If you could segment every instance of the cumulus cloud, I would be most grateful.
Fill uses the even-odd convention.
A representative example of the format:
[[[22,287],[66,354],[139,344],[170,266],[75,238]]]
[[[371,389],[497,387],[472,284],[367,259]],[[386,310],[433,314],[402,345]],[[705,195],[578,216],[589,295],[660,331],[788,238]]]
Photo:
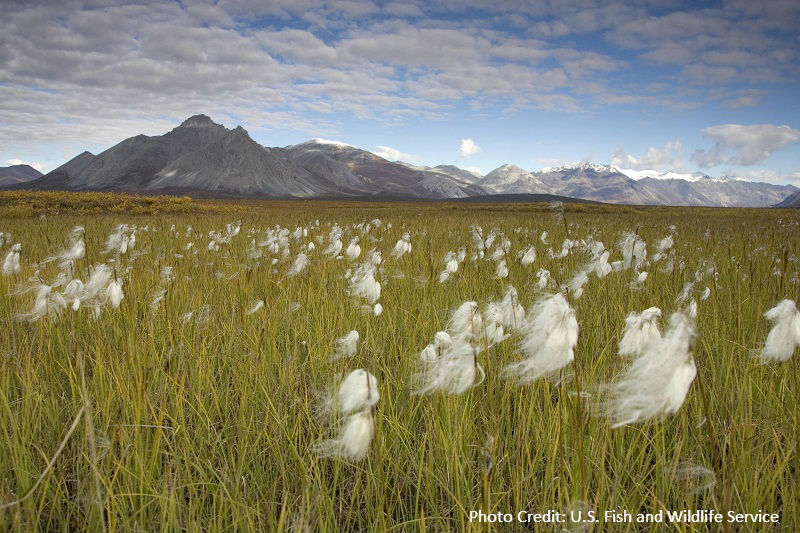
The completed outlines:
[[[27,165],[31,167],[40,172],[44,171],[45,167],[42,163],[23,161],[19,159],[10,159],[6,161],[6,164],[10,166],[21,165]]]
[[[686,168],[679,154],[682,147],[682,143],[678,140],[665,143],[663,150],[655,147],[649,147],[644,155],[638,157],[627,153],[620,147],[616,149],[610,160],[611,165],[626,169],[641,170],[671,170],[680,171]]]
[[[377,148],[372,152],[378,156],[391,161],[401,160],[406,161],[411,161],[417,158],[411,154],[406,153],[396,149],[386,146],[379,146],[374,147]]]
[[[767,124],[753,125],[726,124],[708,127],[702,130],[703,136],[714,142],[709,150],[697,149],[692,153],[691,160],[701,167],[708,168],[723,164],[731,164],[745,166],[750,166],[765,160],[775,151],[794,143],[800,141],[800,132],[786,125],[780,126]]]
[[[481,151],[481,149],[472,139],[466,138],[461,140],[459,154],[460,158],[465,159]]]
[[[0,139],[3,157],[22,156],[41,161],[65,147],[105,146],[136,133],[159,134],[194,113],[204,112],[232,126],[240,123],[254,134],[281,129],[313,135],[336,130],[338,117],[345,115],[392,124],[418,118],[452,119],[464,103],[477,112],[514,114],[532,109],[579,111],[638,105],[690,108],[709,103],[711,92],[723,87],[729,96],[715,100],[731,108],[753,106],[766,96],[769,80],[796,83],[799,39],[796,30],[800,3],[791,1],[766,3],[736,2],[722,6],[656,6],[650,3],[600,2],[515,2],[508,0],[471,0],[464,2],[337,0],[201,0],[136,2],[73,0],[66,2],[4,1],[0,27]],[[27,149],[33,143],[55,147],[34,153]],[[639,76],[640,68],[653,69],[653,76]]]

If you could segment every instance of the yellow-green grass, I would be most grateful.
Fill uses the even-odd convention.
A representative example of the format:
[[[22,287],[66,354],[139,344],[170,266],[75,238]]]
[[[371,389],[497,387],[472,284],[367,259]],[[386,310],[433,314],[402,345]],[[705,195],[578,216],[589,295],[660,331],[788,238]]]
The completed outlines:
[[[779,524],[731,525],[730,530],[793,531],[800,528],[800,462],[798,458],[799,354],[785,364],[760,365],[755,356],[770,327],[760,314],[783,298],[799,298],[800,213],[794,211],[616,208],[605,206],[567,206],[568,228],[544,206],[308,202],[250,202],[236,206],[222,202],[190,202],[230,212],[147,215],[78,213],[28,218],[0,218],[0,229],[22,244],[22,273],[0,280],[0,505],[21,498],[39,479],[83,406],[87,410],[51,469],[26,501],[0,510],[0,531],[528,531],[533,525],[470,523],[469,511],[504,512],[584,509],[656,512],[663,508],[780,512]],[[463,300],[499,300],[508,284],[515,286],[526,308],[537,298],[536,271],[544,267],[563,283],[588,259],[578,250],[564,259],[550,258],[538,236],[547,230],[549,245],[559,252],[563,238],[602,240],[610,250],[621,231],[638,231],[651,249],[675,224],[675,270],[666,274],[653,264],[642,290],[631,288],[631,271],[590,278],[580,299],[571,299],[581,328],[570,382],[539,381],[523,386],[500,376],[501,367],[520,358],[516,335],[480,355],[487,381],[461,395],[415,396],[412,385],[419,353]],[[711,297],[699,303],[695,356],[711,416],[707,420],[696,380],[681,410],[672,416],[612,430],[607,420],[592,415],[592,398],[574,394],[577,381],[591,394],[625,368],[616,351],[627,313],[658,305],[666,316],[680,306],[674,300],[699,269],[705,271],[694,297],[708,285]],[[76,276],[86,279],[89,266],[110,261],[103,251],[105,240],[119,222],[138,225],[136,248],[113,263],[126,293],[120,307],[94,320],[86,309],[29,323],[16,317],[32,306],[33,294],[11,294],[35,272],[33,264],[65,248],[70,227],[84,225],[87,256],[76,263]],[[365,460],[356,464],[319,457],[314,446],[332,434],[331,420],[315,414],[320,398],[340,377],[366,366],[379,380],[381,397],[375,416],[375,436]],[[318,244],[306,272],[292,279],[285,275],[301,244],[328,233],[333,222],[345,228],[343,243],[360,234],[364,254],[373,247],[383,252],[381,317],[368,316],[348,294],[345,273],[354,263],[324,256]],[[494,279],[495,264],[487,259],[472,262],[471,223],[503,233],[512,241],[507,280]],[[269,252],[260,260],[249,259],[245,249],[274,225],[311,227],[308,238],[291,242],[292,254],[272,266]],[[536,531],[719,531],[725,526],[706,524],[598,524],[540,524]],[[355,358],[331,361],[336,337],[356,328],[362,339]],[[233,220],[242,220],[241,233],[217,252],[206,250],[209,230],[222,231]],[[446,252],[467,248],[467,259],[448,282],[437,282]],[[155,309],[150,306],[162,266],[174,266],[166,297]],[[395,261],[388,254],[405,230],[411,234],[412,253]],[[538,248],[535,264],[522,267],[514,254],[530,243]],[[365,235],[353,227],[378,217],[384,224]],[[49,282],[58,271],[55,262],[40,266],[40,276]],[[266,308],[250,316],[245,312],[262,298]],[[704,475],[682,477],[688,463]],[[183,248],[194,241],[197,254]]]

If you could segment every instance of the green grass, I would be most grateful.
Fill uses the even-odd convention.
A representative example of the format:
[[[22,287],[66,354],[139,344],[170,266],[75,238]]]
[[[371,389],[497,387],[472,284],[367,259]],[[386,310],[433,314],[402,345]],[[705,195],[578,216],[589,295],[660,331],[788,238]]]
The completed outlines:
[[[589,400],[572,394],[574,383],[538,381],[523,387],[500,377],[500,368],[519,358],[516,336],[480,355],[487,381],[461,395],[415,396],[412,381],[419,353],[458,305],[470,299],[483,303],[501,298],[507,284],[515,285],[526,308],[537,299],[536,270],[544,267],[564,282],[587,258],[578,252],[560,260],[549,258],[539,236],[545,229],[556,252],[566,234],[563,224],[542,206],[434,206],[313,203],[251,203],[228,215],[171,214],[167,216],[70,214],[44,218],[0,218],[0,229],[23,244],[21,275],[0,279],[0,505],[20,498],[37,482],[83,405],[85,413],[54,465],[28,499],[0,511],[0,531],[524,531],[530,525],[469,523],[469,511],[497,512],[625,509],[634,514],[672,508],[781,512],[779,525],[732,525],[731,530],[788,531],[800,530],[800,492],[798,355],[783,365],[759,365],[754,356],[769,329],[761,314],[782,298],[799,299],[800,213],[788,211],[567,207],[571,238],[595,237],[611,249],[620,231],[638,229],[650,249],[676,225],[675,270],[668,274],[653,266],[642,291],[630,289],[630,271],[590,279],[580,300],[570,299],[581,325],[574,368],[585,390],[612,380],[625,364],[615,353],[627,313],[658,305],[666,315],[677,308],[676,297],[698,269],[709,267],[698,287],[711,287],[711,298],[699,304],[695,356],[710,407],[707,421],[696,380],[681,411],[670,417],[612,430],[606,420],[590,416]],[[68,230],[77,223],[86,227],[87,256],[77,263],[77,275],[86,280],[88,267],[111,259],[101,252],[106,238],[120,222],[138,225],[136,250],[115,264],[126,294],[121,306],[94,320],[86,309],[29,323],[15,317],[32,306],[33,294],[12,295],[13,289],[34,274],[33,264],[65,247]],[[289,229],[320,222],[301,243],[328,232],[334,222],[345,228],[344,244],[360,232],[352,227],[377,217],[384,223],[360,241],[365,254],[372,246],[383,252],[381,317],[366,316],[348,295],[344,273],[352,263],[323,256],[318,245],[305,274],[291,279],[285,275],[300,245],[291,240],[292,255],[271,266],[272,253],[259,260],[248,259],[246,247],[276,223]],[[355,464],[319,457],[314,448],[332,429],[314,414],[319,394],[331,388],[336,378],[364,365],[379,378],[381,397],[375,416],[375,437],[365,460]],[[471,263],[470,223],[502,232],[512,241],[507,280],[493,280],[494,265],[489,259]],[[589,531],[717,531],[724,528],[703,524],[598,524],[584,526]],[[331,361],[335,339],[356,328],[363,338],[354,359]],[[242,221],[242,232],[218,252],[207,251],[208,230],[221,231],[236,218]],[[451,281],[437,283],[445,253],[464,246],[468,257]],[[175,267],[166,298],[154,311],[150,306],[162,266]],[[714,470],[715,485],[707,486],[708,476],[680,479],[679,468],[686,463]],[[388,254],[405,230],[410,232],[413,252],[397,261]],[[524,268],[514,256],[526,244],[536,244],[537,262]],[[52,280],[58,268],[52,263],[40,266],[42,279]],[[580,525],[544,525],[536,531],[576,530]],[[266,308],[249,317],[244,313],[260,298]],[[184,251],[185,242],[194,241],[197,254]],[[712,445],[719,449],[719,465],[712,459]]]

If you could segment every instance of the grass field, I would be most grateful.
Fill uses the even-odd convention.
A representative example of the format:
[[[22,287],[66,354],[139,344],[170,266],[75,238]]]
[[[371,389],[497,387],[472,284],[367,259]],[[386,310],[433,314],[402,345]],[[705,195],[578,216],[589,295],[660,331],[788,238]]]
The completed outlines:
[[[21,209],[0,212],[0,231],[12,234],[0,249],[4,258],[13,243],[21,243],[21,272],[0,278],[0,505],[24,499],[0,510],[0,531],[530,531],[534,524],[470,522],[470,510],[494,513],[596,511],[598,523],[537,524],[536,531],[795,531],[800,529],[799,359],[763,366],[756,357],[770,327],[761,314],[784,298],[800,300],[800,211],[567,206],[562,218],[545,206],[293,202],[200,203],[200,212],[188,204],[146,214],[81,212],[62,205],[41,218]],[[614,271],[603,278],[590,276],[579,299],[565,292],[581,327],[568,379],[542,379],[523,385],[500,375],[502,367],[519,359],[518,333],[478,354],[487,379],[461,394],[414,394],[420,352],[464,300],[480,304],[501,299],[510,284],[527,310],[543,292],[553,293],[588,261],[584,245],[576,245],[560,258],[563,239],[603,241],[614,262],[622,258],[616,243],[622,231],[635,231],[648,245],[647,279],[637,287],[633,270]],[[676,300],[689,281],[697,281],[689,296],[698,302],[694,356],[699,373],[678,413],[615,429],[593,411],[600,385],[612,382],[629,362],[616,355],[626,315],[656,305],[667,316],[681,307]],[[356,368],[367,368],[378,380],[381,395],[374,414],[374,437],[362,462],[322,457],[318,445],[334,433],[333,416],[319,416],[320,397]],[[59,273],[58,261],[33,266],[69,247],[69,230],[83,225],[86,256],[73,262],[72,276],[87,281],[92,266],[108,264],[125,293],[119,307],[69,309],[28,321],[37,291],[21,292],[23,287],[53,283]],[[639,513],[689,509],[781,514],[776,524],[612,523],[604,519],[605,509]],[[382,284],[380,317],[363,309],[363,301],[349,295],[348,273],[374,249],[383,255],[374,277]],[[507,278],[496,279],[495,244],[476,260],[471,225],[508,239]],[[324,255],[333,225],[341,227],[344,247],[356,235],[363,252],[354,260]],[[136,235],[135,248],[105,253],[106,240],[122,222]],[[332,360],[336,339],[355,329],[362,337],[354,357]],[[444,283],[438,282],[447,252],[466,251],[457,271]],[[672,233],[675,244],[663,260],[651,262],[656,242]],[[395,260],[389,253],[407,231],[413,251]],[[285,243],[272,249],[263,243],[279,226],[288,230]],[[516,254],[531,244],[537,248],[534,264],[522,266]],[[299,276],[286,275],[302,250],[310,260]],[[553,282],[544,292],[536,284],[540,268],[550,271]],[[259,299],[265,307],[247,315]]]

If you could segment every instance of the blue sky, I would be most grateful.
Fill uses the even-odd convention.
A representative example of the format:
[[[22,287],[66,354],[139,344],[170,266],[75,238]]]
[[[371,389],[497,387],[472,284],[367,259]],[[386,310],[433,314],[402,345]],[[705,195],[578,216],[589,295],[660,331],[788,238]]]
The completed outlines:
[[[507,162],[530,170],[581,160],[630,168],[728,175],[778,183],[800,183],[800,4],[796,0],[765,2],[572,1],[512,2],[501,0],[426,1],[294,0],[252,0],[119,2],[75,0],[58,3],[6,2],[0,20],[0,165],[26,161],[49,171],[84,150],[99,152],[134,134],[163,134],[192,114],[203,113],[230,128],[242,124],[256,141],[268,146],[285,146],[316,137],[339,140],[396,159],[422,165],[455,164],[487,172]]]

